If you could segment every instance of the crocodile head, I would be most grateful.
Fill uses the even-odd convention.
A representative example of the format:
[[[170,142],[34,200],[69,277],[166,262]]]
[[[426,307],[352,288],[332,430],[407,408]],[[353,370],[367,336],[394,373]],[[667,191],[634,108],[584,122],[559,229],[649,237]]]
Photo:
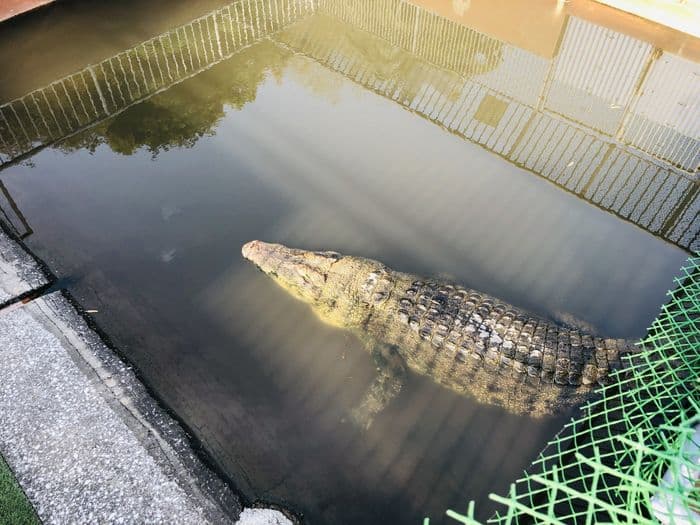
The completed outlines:
[[[242,255],[275,281],[294,297],[310,305],[323,321],[334,326],[347,327],[360,326],[370,314],[372,308],[385,299],[377,290],[380,275],[387,275],[386,269],[381,263],[368,259],[346,256],[330,251],[309,251],[255,240],[245,244],[242,248]],[[382,287],[387,287],[385,278]]]

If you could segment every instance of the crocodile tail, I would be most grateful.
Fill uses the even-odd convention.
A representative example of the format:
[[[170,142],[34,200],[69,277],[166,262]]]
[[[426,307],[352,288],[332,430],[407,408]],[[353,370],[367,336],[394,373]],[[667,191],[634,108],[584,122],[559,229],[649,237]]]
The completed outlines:
[[[631,340],[623,339],[606,339],[605,344],[608,349],[615,349],[607,352],[610,356],[611,353],[617,357],[609,362],[611,372],[620,370],[628,375],[631,370],[642,365],[643,361],[639,358],[644,347]]]
[[[592,324],[582,320],[567,312],[561,311],[555,311],[550,315],[556,323],[570,329],[577,330],[594,336],[599,334],[598,329]]]

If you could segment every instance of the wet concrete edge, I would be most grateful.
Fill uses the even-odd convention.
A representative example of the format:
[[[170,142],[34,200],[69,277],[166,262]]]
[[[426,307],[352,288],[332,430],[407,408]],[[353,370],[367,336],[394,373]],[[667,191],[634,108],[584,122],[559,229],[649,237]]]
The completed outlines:
[[[215,508],[210,508],[208,514],[217,522],[225,521],[236,522],[245,509],[268,509],[281,513],[293,523],[302,523],[302,514],[288,508],[262,501],[251,502],[235,489],[235,485],[229,476],[220,468],[185,422],[163,402],[156,392],[149,388],[138,371],[112,342],[108,335],[102,330],[68,291],[60,288],[61,282],[45,263],[39,258],[0,219],[0,236],[4,236],[23,256],[31,260],[41,277],[34,276],[27,282],[28,288],[12,298],[0,303],[0,316],[3,309],[20,307],[37,299],[43,300],[36,305],[56,324],[54,334],[67,344],[73,362],[85,373],[91,376],[109,392],[105,397],[110,405],[135,433],[141,443],[160,465],[172,471],[175,466],[175,480],[189,497],[198,493],[215,504]],[[159,454],[152,454],[156,450],[160,450]]]

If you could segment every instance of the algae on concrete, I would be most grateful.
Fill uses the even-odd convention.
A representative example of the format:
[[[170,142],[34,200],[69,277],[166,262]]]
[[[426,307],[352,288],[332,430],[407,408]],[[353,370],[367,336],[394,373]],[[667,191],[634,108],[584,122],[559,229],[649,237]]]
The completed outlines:
[[[27,525],[35,525],[40,523],[33,508],[20,487],[1,455],[0,457],[0,524]]]

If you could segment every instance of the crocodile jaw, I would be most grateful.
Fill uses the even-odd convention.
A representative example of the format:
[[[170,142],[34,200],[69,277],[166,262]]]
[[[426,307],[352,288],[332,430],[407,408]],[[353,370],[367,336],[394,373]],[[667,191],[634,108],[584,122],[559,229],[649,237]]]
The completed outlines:
[[[334,252],[317,252],[291,248],[281,245],[254,240],[247,243],[242,247],[242,255],[294,296],[307,303],[314,305],[320,300],[331,268],[342,256]]]
[[[269,276],[294,297],[310,305],[318,317],[324,322],[333,326],[345,328],[355,328],[364,324],[372,310],[377,294],[373,294],[377,273],[383,266],[376,261],[350,256],[343,256],[335,252],[317,252],[291,248],[278,244],[267,243],[260,241],[251,241],[243,246],[242,251],[243,257],[255,264],[259,269]],[[368,283],[372,284],[370,291],[367,287]]]

